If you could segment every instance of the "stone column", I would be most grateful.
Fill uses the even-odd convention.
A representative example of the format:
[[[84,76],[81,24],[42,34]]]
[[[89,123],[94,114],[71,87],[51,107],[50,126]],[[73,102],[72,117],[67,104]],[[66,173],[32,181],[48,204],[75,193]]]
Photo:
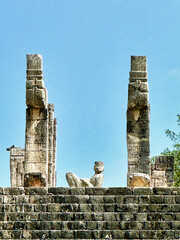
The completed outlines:
[[[56,127],[54,123],[54,104],[48,104],[47,91],[44,85],[43,75],[42,60],[42,56],[37,54],[33,54],[31,55],[27,55],[27,70],[26,93],[26,102],[27,106],[26,115],[26,134],[25,141],[26,139],[25,148],[25,170],[24,185],[25,187],[34,186],[41,187],[46,186],[50,187],[55,186],[54,176],[55,174],[55,166],[56,158],[55,154],[56,150]]]
[[[24,185],[24,166],[25,150],[21,148],[13,146],[9,148],[7,148],[7,151],[10,151],[10,173],[11,187],[23,187]]]
[[[166,156],[162,155],[160,156],[156,156],[155,159],[155,163],[151,165],[151,187],[172,187],[174,182],[174,156]]]
[[[49,187],[52,186],[53,176],[53,146],[54,142],[53,144],[54,130],[54,105],[52,104],[48,104],[48,131],[49,137],[48,141],[49,139],[48,154],[48,185]]]
[[[26,102],[27,106],[26,115],[26,125],[25,148],[25,180],[26,186],[33,186],[34,183],[36,187],[37,186],[47,186],[48,176],[48,125],[47,92],[44,83],[43,77],[42,56],[38,54],[34,54],[30,55],[27,55],[27,70],[26,93]],[[42,183],[38,182],[42,180]]]
[[[150,114],[149,99],[148,87],[147,78],[147,64],[145,56],[131,56],[131,68],[129,81],[128,92],[128,97],[127,120],[127,139],[128,161],[128,170],[127,181],[128,187],[150,187],[150,161],[149,126],[149,120]]]
[[[56,185],[56,179],[57,181],[56,176],[56,154],[57,138],[56,139],[57,131],[57,121],[55,117],[54,122],[54,128],[53,135],[54,133],[53,140],[53,168],[52,183],[52,187],[55,187]]]

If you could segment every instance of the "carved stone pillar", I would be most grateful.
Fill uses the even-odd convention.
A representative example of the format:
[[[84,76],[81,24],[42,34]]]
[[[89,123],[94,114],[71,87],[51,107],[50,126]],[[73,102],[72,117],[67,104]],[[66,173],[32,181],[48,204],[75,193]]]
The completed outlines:
[[[27,55],[27,70],[26,93],[26,101],[27,107],[26,114],[26,118],[25,157],[25,176],[25,180],[26,186],[45,186],[52,187],[52,175],[53,149],[54,127],[54,107],[52,104],[48,104],[47,91],[44,85],[43,75],[42,60],[42,56],[37,54],[33,54],[31,55]],[[38,182],[42,180],[42,183]]]
[[[127,181],[128,187],[146,187],[150,186],[150,161],[149,130],[149,117],[150,113],[149,102],[149,98],[147,78],[147,65],[145,56],[131,56],[131,68],[129,81],[128,92],[128,97],[127,120],[127,139],[128,161],[128,170]]]

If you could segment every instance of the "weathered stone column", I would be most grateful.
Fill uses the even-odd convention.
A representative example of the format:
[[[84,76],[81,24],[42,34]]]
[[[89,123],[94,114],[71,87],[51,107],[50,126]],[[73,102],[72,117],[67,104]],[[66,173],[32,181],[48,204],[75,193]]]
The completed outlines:
[[[26,129],[25,160],[25,186],[47,186],[49,187],[54,186],[52,179],[53,172],[54,136],[54,108],[53,104],[48,104],[47,91],[44,85],[43,74],[42,69],[42,59],[41,55],[35,54],[27,55],[27,71],[26,94],[26,102],[27,106],[26,115]]]
[[[27,56],[27,70],[26,93],[26,103],[27,107],[26,112],[26,122],[25,145],[25,149],[17,148],[13,146],[7,149],[10,153],[10,163],[11,185],[13,187],[47,187],[54,187],[56,184],[56,125],[57,123],[55,118],[54,120],[54,104],[48,104],[47,91],[44,85],[43,75],[42,56],[38,54],[31,54]]]
[[[128,187],[146,187],[150,186],[150,157],[149,134],[149,117],[150,113],[149,102],[149,98],[147,78],[147,64],[145,56],[131,56],[131,68],[129,81],[128,94],[127,122],[127,139],[128,161],[128,170],[127,181]]]
[[[53,178],[53,146],[54,130],[54,105],[52,104],[48,104],[48,130],[49,138],[48,159],[49,157],[48,164],[48,183],[49,187],[52,186]]]
[[[52,173],[53,171],[52,178],[52,187],[55,187],[56,185],[57,178],[56,175],[56,152],[57,140],[57,136],[56,138],[57,134],[57,120],[58,119],[54,118],[54,126],[53,135],[54,133],[53,140],[53,168]]]
[[[160,156],[156,156],[155,159],[155,163],[151,165],[151,187],[172,187],[174,182],[174,156],[166,156],[162,155]]]
[[[9,148],[7,148],[7,151],[10,151],[10,175],[11,187],[22,187],[24,184],[24,164],[25,150],[21,148],[13,146]]]

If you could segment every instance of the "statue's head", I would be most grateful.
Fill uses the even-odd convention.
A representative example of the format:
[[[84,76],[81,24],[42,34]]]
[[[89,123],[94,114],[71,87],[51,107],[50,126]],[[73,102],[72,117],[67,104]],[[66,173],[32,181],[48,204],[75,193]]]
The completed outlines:
[[[104,170],[104,163],[102,161],[98,161],[94,163],[94,170],[96,174],[102,173]]]

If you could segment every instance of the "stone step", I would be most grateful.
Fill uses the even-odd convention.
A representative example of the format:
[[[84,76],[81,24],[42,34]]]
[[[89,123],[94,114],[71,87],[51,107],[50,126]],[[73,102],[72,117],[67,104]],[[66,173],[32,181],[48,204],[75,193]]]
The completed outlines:
[[[151,188],[135,188],[133,189],[125,187],[121,187],[101,188],[66,188],[62,187],[44,188],[38,188],[34,187],[30,188],[22,188],[24,187],[16,188],[4,188],[0,187],[0,195],[52,195],[102,195],[121,195],[125,196],[130,195],[154,195],[152,194],[159,195],[175,195],[179,194],[180,196],[180,188],[174,187],[165,188],[161,187]]]
[[[92,221],[180,221],[180,213],[178,212],[143,212],[141,213],[125,212],[118,213],[114,212],[103,212],[105,213],[99,212],[5,212],[7,213],[1,212],[0,215],[0,221],[35,221],[33,220],[40,221],[73,221],[77,220]]]
[[[61,203],[65,203],[92,204],[100,203],[101,204],[116,204],[127,204],[131,203],[136,204],[180,204],[180,196],[179,194],[177,195],[129,195],[125,196],[121,195],[107,195],[109,196],[103,195],[50,195],[0,195],[0,204],[23,204],[27,203],[36,204]]]
[[[128,231],[122,230],[69,230],[65,231],[61,230],[0,230],[0,239],[153,239],[179,239],[180,237],[180,230],[156,230],[158,231],[150,230],[126,230]]]
[[[0,239],[180,239],[180,188],[138,188],[134,189],[126,188],[76,188],[72,189],[66,188],[0,188]]]
[[[45,229],[60,230],[130,230],[128,229],[135,230],[166,230],[170,229],[175,230],[180,230],[180,228],[179,221],[82,221],[84,220],[79,221],[75,220],[76,221],[42,221],[36,220],[38,221],[8,221],[0,222],[0,229],[3,230],[41,230]]]
[[[32,204],[28,203],[30,204],[0,204],[0,213],[17,212],[126,212],[137,213],[158,212],[180,212],[180,204],[157,204],[159,203],[153,204],[135,204],[131,203],[127,204],[116,204],[112,203],[112,204],[107,203],[97,204],[89,204],[81,203],[83,204],[72,203],[68,203],[38,204]]]

